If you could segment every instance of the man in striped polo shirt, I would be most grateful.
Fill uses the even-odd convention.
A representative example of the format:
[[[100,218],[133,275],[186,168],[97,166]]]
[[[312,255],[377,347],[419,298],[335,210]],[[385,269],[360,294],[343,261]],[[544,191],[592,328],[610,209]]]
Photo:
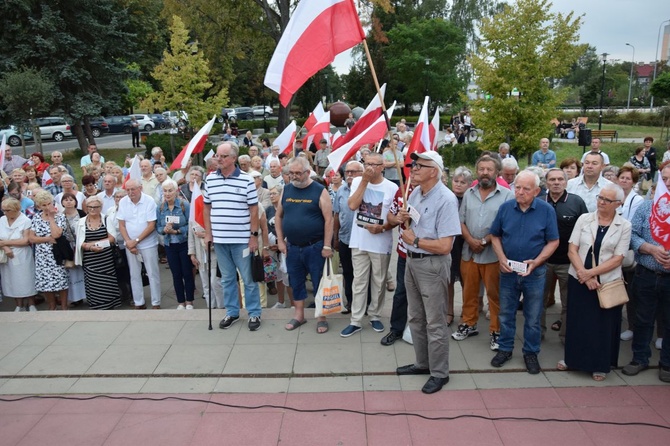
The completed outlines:
[[[241,171],[235,164],[239,151],[237,144],[228,140],[217,147],[216,156],[218,163],[218,169],[207,176],[206,186],[203,192],[204,201],[205,243],[213,242],[219,268],[221,272],[226,315],[218,326],[223,329],[227,329],[238,320],[240,307],[238,297],[237,270],[241,275],[245,289],[245,302],[249,317],[248,327],[250,331],[259,330],[261,323],[261,305],[258,285],[253,280],[251,270],[251,256],[258,248],[257,238],[259,225],[258,216],[258,201],[255,184],[251,176]]]

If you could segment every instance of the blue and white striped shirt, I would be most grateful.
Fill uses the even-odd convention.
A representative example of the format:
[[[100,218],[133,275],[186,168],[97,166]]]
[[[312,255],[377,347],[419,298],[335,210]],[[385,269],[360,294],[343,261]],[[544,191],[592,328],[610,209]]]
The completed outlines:
[[[203,193],[204,205],[211,205],[210,216],[213,242],[224,244],[245,244],[249,242],[251,227],[250,207],[259,205],[255,184],[251,176],[237,168],[230,176],[226,177],[218,170],[208,175]]]

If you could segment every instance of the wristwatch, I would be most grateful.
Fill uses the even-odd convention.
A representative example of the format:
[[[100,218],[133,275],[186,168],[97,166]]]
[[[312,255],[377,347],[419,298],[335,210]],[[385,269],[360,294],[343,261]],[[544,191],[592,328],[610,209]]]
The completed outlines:
[[[482,238],[481,241],[482,246],[486,246],[487,244],[487,240],[484,238]]]
[[[416,237],[412,244],[415,248],[419,248],[419,242],[420,238],[418,237]]]
[[[136,237],[135,242],[139,243],[141,241],[139,240],[141,239],[137,238]]]
[[[257,231],[253,231],[252,230],[251,235],[257,237],[259,234],[259,232]]]

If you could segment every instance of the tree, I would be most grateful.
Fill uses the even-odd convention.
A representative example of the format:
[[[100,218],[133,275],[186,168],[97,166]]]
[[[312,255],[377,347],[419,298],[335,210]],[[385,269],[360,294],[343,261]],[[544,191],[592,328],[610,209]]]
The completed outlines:
[[[6,113],[13,118],[15,122],[19,124],[19,133],[23,134],[23,129],[28,129],[25,125],[31,118],[47,114],[51,109],[54,98],[55,85],[44,72],[29,68],[25,68],[6,74],[0,81],[0,96],[6,108]],[[22,138],[24,158],[26,155],[25,142]],[[39,138],[39,132],[33,132],[36,138]]]
[[[160,90],[150,93],[143,104],[150,108],[181,110],[188,111],[191,124],[204,125],[214,115],[220,113],[222,107],[227,101],[227,90],[223,89],[215,96],[206,98],[206,93],[212,85],[210,78],[210,69],[202,51],[198,49],[197,43],[190,43],[189,33],[179,16],[173,16],[170,32],[171,36],[169,49],[164,51],[162,62],[154,68],[152,75],[160,84]]]
[[[656,80],[652,83],[650,89],[650,93],[655,97],[661,99],[670,99],[670,72],[666,72],[657,77]]]
[[[456,99],[465,86],[463,81],[458,75],[457,67],[465,52],[464,34],[450,22],[437,17],[437,19],[415,20],[408,25],[398,24],[388,32],[389,44],[385,49],[388,70],[394,74],[389,83],[397,93],[395,98],[405,104],[420,103],[426,94],[431,97],[431,104],[444,105]]]
[[[578,32],[582,22],[580,17],[574,18],[574,14],[550,13],[548,0],[518,0],[515,6],[505,6],[503,11],[492,18],[483,20],[481,30],[482,44],[478,53],[468,58],[474,70],[480,89],[490,95],[490,99],[477,99],[472,105],[472,118],[485,132],[483,150],[495,150],[501,142],[508,141],[514,150],[521,154],[527,154],[536,149],[539,140],[551,133],[551,119],[555,117],[557,107],[562,100],[559,90],[552,88],[548,80],[564,77],[572,65],[585,50],[586,46],[577,44]],[[510,94],[515,88],[521,93],[517,96]]]

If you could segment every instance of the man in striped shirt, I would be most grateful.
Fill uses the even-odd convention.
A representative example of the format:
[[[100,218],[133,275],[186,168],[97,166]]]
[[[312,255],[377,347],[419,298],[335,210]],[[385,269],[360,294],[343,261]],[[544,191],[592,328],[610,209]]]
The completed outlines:
[[[245,302],[249,317],[248,327],[250,331],[259,330],[261,323],[261,308],[258,284],[253,281],[251,269],[251,256],[258,248],[257,238],[259,229],[257,192],[253,179],[247,174],[241,171],[235,164],[239,151],[237,144],[228,140],[217,147],[216,156],[218,163],[218,169],[207,176],[206,186],[203,192],[204,201],[205,243],[213,242],[218,263],[222,276],[222,283],[226,315],[218,326],[223,329],[227,329],[238,320],[240,307],[238,297],[237,272],[238,270],[245,286]]]

